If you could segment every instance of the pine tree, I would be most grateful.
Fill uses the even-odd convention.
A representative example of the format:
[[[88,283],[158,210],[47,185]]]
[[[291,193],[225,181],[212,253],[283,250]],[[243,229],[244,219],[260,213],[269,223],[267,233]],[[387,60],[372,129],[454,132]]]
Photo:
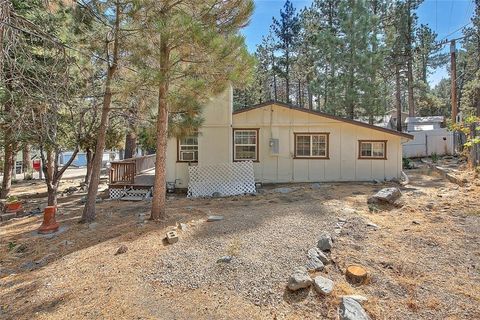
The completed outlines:
[[[169,119],[169,114],[174,114],[170,121],[185,123],[194,121],[201,117],[202,104],[212,95],[224,90],[230,81],[236,82],[248,78],[253,61],[246,51],[243,37],[239,35],[238,30],[247,23],[253,9],[253,1],[233,0],[220,2],[187,0],[181,1],[167,1],[148,0],[136,4],[133,8],[134,27],[139,30],[139,34],[132,42],[132,60],[140,71],[141,81],[158,92],[158,106],[156,118],[156,154],[154,192],[152,203],[151,220],[165,219],[166,173],[166,153]]]
[[[277,44],[276,49],[280,51],[280,55],[276,69],[285,82],[285,101],[289,103],[291,94],[290,89],[291,71],[295,58],[293,55],[296,46],[298,42],[298,36],[300,29],[300,23],[298,15],[290,0],[285,0],[284,9],[280,11],[280,20],[273,18],[272,28],[277,38]]]

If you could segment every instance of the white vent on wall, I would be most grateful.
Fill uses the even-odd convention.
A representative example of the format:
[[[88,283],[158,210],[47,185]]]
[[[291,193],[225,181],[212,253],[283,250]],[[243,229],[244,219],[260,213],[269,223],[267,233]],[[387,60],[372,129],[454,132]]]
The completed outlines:
[[[279,153],[279,139],[270,138],[269,143],[270,151],[271,155],[278,155]]]

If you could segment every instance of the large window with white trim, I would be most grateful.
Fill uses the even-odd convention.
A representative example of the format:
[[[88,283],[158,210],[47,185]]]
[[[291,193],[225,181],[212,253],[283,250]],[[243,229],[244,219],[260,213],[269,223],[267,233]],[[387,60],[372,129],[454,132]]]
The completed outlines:
[[[360,140],[359,143],[359,159],[386,159],[386,141],[382,140]]]
[[[234,142],[233,151],[233,157],[234,161],[246,161],[244,160],[258,161],[258,129],[233,129],[233,138]]]
[[[196,136],[189,136],[178,140],[178,161],[181,162],[197,162],[198,160],[198,137]]]
[[[329,133],[295,133],[295,158],[307,158],[328,159],[329,143]]]

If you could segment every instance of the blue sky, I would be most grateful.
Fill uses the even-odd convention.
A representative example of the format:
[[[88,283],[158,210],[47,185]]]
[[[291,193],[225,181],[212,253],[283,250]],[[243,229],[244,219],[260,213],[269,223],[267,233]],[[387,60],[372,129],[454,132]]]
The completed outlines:
[[[448,36],[449,39],[461,36],[461,28],[468,23],[469,23],[474,11],[473,0],[425,0],[421,5],[417,11],[419,23],[428,24],[438,35],[438,39],[443,39]],[[261,42],[262,36],[267,34],[271,23],[273,16],[278,17],[285,0],[255,0],[256,8],[250,23],[243,31],[246,38],[247,45],[250,51],[254,52],[257,44]],[[430,84],[436,84],[441,78],[446,76],[447,72],[445,68],[439,68],[430,75],[429,80]],[[291,0],[298,11],[304,7],[310,5],[311,0]],[[448,46],[445,46],[445,53],[449,50]]]

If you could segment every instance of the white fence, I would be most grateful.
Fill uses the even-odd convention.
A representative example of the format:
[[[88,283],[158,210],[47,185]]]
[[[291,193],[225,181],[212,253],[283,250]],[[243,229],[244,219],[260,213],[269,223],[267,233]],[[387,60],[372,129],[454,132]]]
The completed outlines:
[[[403,145],[403,157],[409,158],[414,157],[422,157],[429,156],[434,153],[438,155],[450,155],[454,153],[454,142],[453,133],[448,131],[445,127],[440,129],[430,130],[426,131],[408,132],[414,136],[414,139],[404,144]]]
[[[188,197],[208,197],[217,194],[220,196],[229,196],[256,192],[255,185],[253,163],[250,161],[244,161],[240,162],[229,163],[206,166],[189,166],[189,174]]]

